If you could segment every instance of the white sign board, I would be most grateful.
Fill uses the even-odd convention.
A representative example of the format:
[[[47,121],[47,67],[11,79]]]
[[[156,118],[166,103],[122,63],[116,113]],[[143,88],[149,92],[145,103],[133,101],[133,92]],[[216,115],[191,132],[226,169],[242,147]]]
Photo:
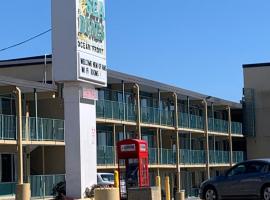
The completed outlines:
[[[125,145],[121,145],[121,152],[132,152],[136,151],[136,147],[135,144],[127,144]]]
[[[106,46],[105,13],[105,7],[104,0],[52,0],[52,36],[53,44],[52,42],[53,50],[53,75],[55,81],[77,81],[88,82],[100,86],[107,86]]]

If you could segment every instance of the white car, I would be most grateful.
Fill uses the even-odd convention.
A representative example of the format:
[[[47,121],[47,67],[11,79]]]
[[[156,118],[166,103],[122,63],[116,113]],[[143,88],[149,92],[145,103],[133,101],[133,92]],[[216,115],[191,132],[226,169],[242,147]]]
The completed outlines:
[[[103,186],[113,186],[114,184],[114,174],[112,173],[97,173],[97,184]]]

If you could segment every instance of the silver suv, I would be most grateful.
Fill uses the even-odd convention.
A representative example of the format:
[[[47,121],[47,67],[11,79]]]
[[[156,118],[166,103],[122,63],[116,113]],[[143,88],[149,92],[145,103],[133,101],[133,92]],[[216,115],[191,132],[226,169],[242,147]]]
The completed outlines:
[[[270,159],[257,159],[243,162],[236,165],[227,171],[225,175],[216,177],[206,181],[202,183],[199,191],[201,199],[210,200],[233,199],[239,198],[248,199],[257,199],[270,200]]]

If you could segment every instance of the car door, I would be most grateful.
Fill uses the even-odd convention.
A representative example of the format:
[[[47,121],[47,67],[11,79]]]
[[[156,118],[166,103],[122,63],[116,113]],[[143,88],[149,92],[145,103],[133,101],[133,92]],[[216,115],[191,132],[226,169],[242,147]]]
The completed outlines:
[[[245,176],[240,180],[239,185],[241,186],[240,190],[241,194],[241,196],[246,197],[256,196],[258,194],[263,183],[263,180],[266,175],[268,167],[269,166],[265,163],[261,161],[251,161],[246,164],[247,170],[246,168]]]
[[[241,180],[245,174],[246,169],[246,165],[244,164],[239,164],[229,170],[225,175],[225,177],[221,180],[223,181],[218,182],[216,187],[217,187],[218,192],[222,198],[234,198],[239,196],[239,191],[240,187],[239,184],[239,180]]]

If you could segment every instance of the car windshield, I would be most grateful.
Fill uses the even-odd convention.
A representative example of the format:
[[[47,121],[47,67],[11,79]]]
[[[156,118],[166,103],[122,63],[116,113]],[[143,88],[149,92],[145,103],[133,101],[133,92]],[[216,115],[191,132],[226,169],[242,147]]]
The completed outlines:
[[[102,174],[101,177],[103,181],[110,181],[110,182],[114,181],[114,175],[112,174]]]

